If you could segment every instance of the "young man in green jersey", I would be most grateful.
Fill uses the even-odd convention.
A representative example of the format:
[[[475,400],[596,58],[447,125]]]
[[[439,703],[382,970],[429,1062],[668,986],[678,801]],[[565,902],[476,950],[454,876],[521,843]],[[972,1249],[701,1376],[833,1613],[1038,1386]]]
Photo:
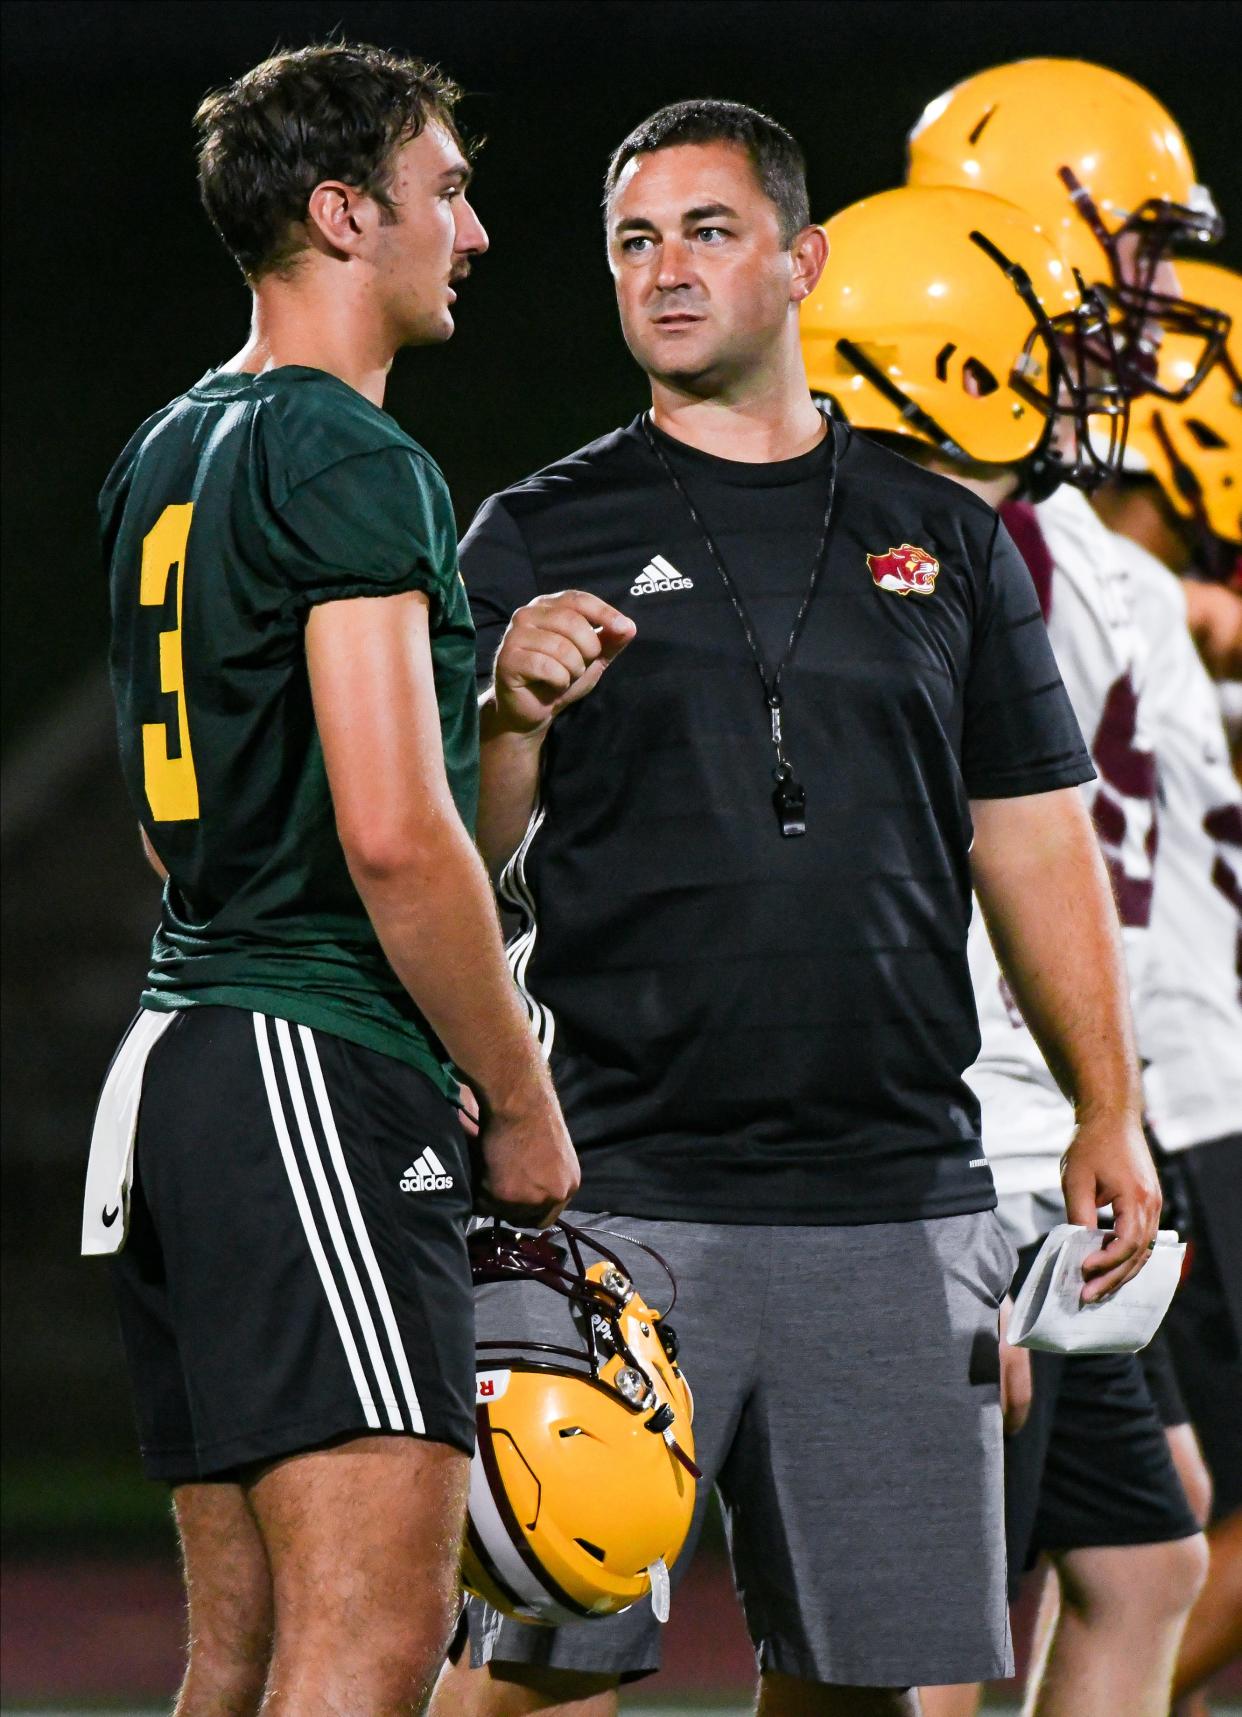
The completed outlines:
[[[371,48],[333,44],[277,55],[201,105],[200,184],[208,211],[254,292],[254,323],[244,350],[143,424],[112,471],[100,500],[113,615],[112,667],[124,775],[165,894],[142,1006],[113,1063],[95,1121],[82,1248],[116,1254],[113,1266],[147,1472],[172,1484],[189,1594],[190,1659],[177,1714],[404,1714],[422,1708],[451,1629],[473,1423],[473,1325],[464,1229],[473,1201],[468,1141],[454,1106],[459,1068],[480,1101],[476,1196],[483,1206],[535,1225],[552,1219],[577,1187],[576,1161],[545,1069],[507,971],[487,877],[471,840],[478,775],[473,626],[457,568],[453,514],[439,468],[380,408],[395,351],[450,338],[456,285],[488,240],[465,195],[470,170],[452,120],[456,89],[433,68]]]

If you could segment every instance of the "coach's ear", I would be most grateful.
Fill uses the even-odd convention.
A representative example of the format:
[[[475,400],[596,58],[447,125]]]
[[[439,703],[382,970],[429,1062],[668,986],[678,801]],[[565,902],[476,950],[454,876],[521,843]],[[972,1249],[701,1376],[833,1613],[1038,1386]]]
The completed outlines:
[[[358,255],[366,245],[380,218],[378,207],[373,198],[342,182],[327,180],[316,185],[308,200],[306,227],[311,245],[321,252],[343,259]]]
[[[829,241],[824,228],[818,225],[808,225],[797,234],[790,248],[792,263],[790,286],[790,301],[798,304],[811,294],[818,282],[826,264],[829,252]]]

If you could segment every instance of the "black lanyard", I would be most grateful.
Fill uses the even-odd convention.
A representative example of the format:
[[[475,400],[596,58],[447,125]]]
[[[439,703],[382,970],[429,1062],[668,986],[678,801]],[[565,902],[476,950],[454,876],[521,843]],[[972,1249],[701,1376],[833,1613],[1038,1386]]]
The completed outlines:
[[[780,830],[784,837],[803,836],[806,831],[806,795],[804,786],[797,780],[783,744],[782,713],[785,703],[782,682],[786,669],[790,666],[808,613],[826,565],[838,463],[834,424],[829,419],[826,432],[833,446],[821,536],[807,586],[782,655],[773,672],[769,672],[747,607],[710,531],[653,431],[646,413],[641,422],[647,442],[700,531],[744,631],[762,687],[765,706],[770,714],[772,740],[777,761],[772,775],[776,784],[772,797]]]

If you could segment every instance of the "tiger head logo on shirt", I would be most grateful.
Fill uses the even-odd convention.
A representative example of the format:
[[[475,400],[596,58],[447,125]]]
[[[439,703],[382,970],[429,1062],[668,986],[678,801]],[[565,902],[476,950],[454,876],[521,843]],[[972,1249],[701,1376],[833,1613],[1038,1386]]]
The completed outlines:
[[[866,560],[874,582],[878,588],[904,596],[911,594],[929,595],[934,592],[936,579],[940,568],[938,560],[921,547],[906,542],[897,547],[891,547],[885,555],[868,554]]]

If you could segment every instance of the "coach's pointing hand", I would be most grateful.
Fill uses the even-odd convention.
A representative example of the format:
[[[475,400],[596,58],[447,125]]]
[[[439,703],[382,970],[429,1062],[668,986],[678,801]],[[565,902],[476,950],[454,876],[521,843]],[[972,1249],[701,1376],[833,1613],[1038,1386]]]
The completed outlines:
[[[635,622],[599,598],[583,591],[568,591],[538,597],[515,613],[500,647],[494,671],[496,709],[503,726],[511,732],[534,733],[544,728],[560,710],[590,693],[609,664],[635,636]]]

